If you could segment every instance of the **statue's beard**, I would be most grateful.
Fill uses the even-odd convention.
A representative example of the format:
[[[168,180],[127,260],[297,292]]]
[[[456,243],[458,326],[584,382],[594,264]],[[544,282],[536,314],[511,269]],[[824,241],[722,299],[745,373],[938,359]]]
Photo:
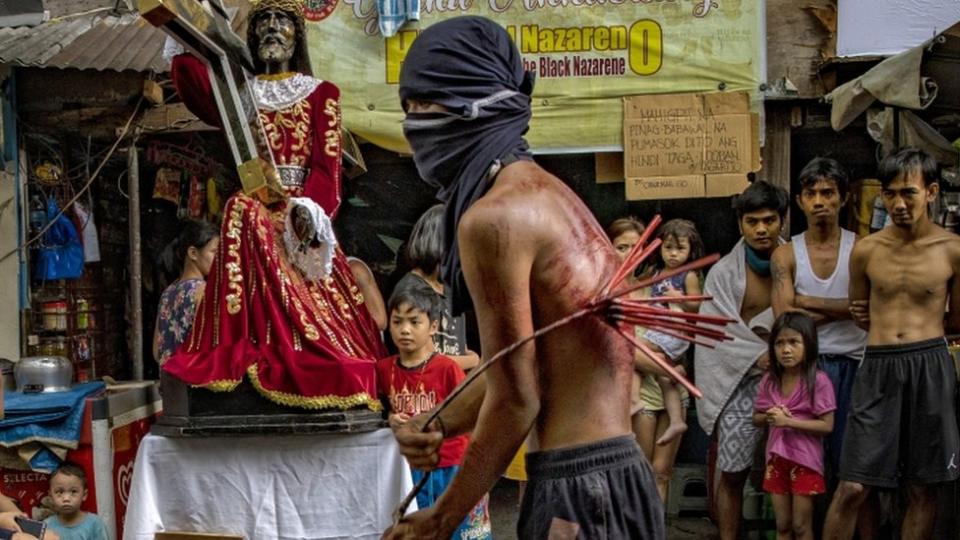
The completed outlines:
[[[278,42],[261,43],[258,53],[260,60],[267,64],[272,64],[289,62],[293,55],[293,48],[286,46],[286,44]]]

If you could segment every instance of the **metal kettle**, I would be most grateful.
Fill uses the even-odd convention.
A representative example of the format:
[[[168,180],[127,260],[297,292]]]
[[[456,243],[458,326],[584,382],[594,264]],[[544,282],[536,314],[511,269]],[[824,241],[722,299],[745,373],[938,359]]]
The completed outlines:
[[[73,366],[69,359],[61,356],[35,356],[21,358],[14,368],[14,376],[16,380],[16,391],[26,393],[55,392],[70,390],[73,378]]]

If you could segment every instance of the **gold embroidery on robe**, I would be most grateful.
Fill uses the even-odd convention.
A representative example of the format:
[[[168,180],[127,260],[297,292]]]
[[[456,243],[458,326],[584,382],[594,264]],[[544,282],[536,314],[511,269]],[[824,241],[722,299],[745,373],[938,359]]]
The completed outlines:
[[[293,348],[295,351],[302,352],[302,343],[299,332],[294,328],[291,329],[292,334]]]
[[[340,112],[337,100],[333,98],[328,98],[325,103],[324,113],[328,118],[329,129],[325,130],[324,135],[325,145],[324,150],[327,155],[331,157],[338,157],[340,145]]]
[[[316,300],[320,299],[321,301],[310,303],[307,307],[314,316],[314,320],[319,324],[324,333],[333,345],[339,349],[344,350],[353,356],[357,356],[353,343],[349,334],[345,334],[343,343],[333,330],[328,321],[329,312],[326,308],[326,302],[321,299],[318,290],[318,284],[315,282],[301,282],[301,291],[305,288],[307,293]],[[336,266],[333,271],[336,272]]]
[[[315,341],[319,339],[319,334],[316,328],[309,320],[304,310],[304,306],[298,297],[293,297],[292,300],[300,322],[303,325],[305,337],[311,341]]]
[[[353,298],[355,305],[359,306],[365,304],[365,299],[362,293],[359,288],[355,285],[350,285],[349,291]]]
[[[260,111],[259,116],[276,165],[307,167],[307,158],[306,154],[312,142],[312,132],[310,122],[312,106],[308,100],[301,100],[286,108],[276,111]]]
[[[323,286],[332,297],[339,311],[340,316],[347,320],[352,320],[353,316],[349,304],[341,293],[339,289],[334,281],[333,276],[328,276],[323,281]]]
[[[214,289],[214,309],[212,309],[213,319],[213,346],[219,345],[220,339],[220,323],[219,325],[220,309],[219,307],[221,302],[219,286]],[[216,265],[217,273],[217,283],[221,283],[223,279],[222,265]],[[200,334],[195,332],[198,341],[191,347],[191,352],[195,352],[199,346]],[[221,254],[225,253],[225,247],[222,243],[220,249]],[[197,312],[202,315],[202,311]]]
[[[227,312],[231,315],[236,315],[242,310],[243,280],[243,273],[240,263],[240,256],[239,252],[242,242],[243,223],[242,216],[247,207],[246,202],[238,198],[230,211],[228,229],[226,234],[227,240],[227,261],[225,265],[228,275],[227,287],[232,292],[226,296]]]
[[[289,310],[290,299],[287,287],[289,281],[282,266],[278,266],[276,271],[278,280],[280,284],[281,304],[284,310]]]

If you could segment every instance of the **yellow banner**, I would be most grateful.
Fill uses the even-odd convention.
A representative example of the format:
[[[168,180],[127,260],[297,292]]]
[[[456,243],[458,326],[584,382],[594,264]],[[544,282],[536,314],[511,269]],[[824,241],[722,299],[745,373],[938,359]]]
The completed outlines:
[[[402,113],[397,92],[399,71],[405,55],[420,30],[436,22],[461,15],[487,16],[505,27],[519,47],[528,70],[537,72],[533,104],[533,118],[527,139],[534,150],[541,152],[620,150],[622,146],[623,97],[640,94],[745,90],[756,96],[761,80],[763,45],[763,3],[749,0],[421,0],[420,22],[407,23],[396,35],[384,40],[378,29],[377,4],[374,0],[307,0],[308,40],[315,76],[335,82],[342,90],[343,122],[349,130],[380,146],[397,151],[408,151],[401,130]]]

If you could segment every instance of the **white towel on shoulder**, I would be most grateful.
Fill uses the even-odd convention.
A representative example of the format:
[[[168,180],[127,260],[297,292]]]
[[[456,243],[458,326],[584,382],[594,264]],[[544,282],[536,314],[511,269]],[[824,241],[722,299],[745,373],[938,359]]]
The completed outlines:
[[[696,383],[705,395],[696,403],[698,421],[707,434],[712,434],[716,421],[727,402],[741,380],[767,350],[767,343],[753,332],[752,326],[769,329],[773,312],[769,308],[748,322],[741,319],[740,312],[746,284],[746,258],[744,242],[742,238],[731,251],[714,265],[707,274],[704,287],[704,294],[713,297],[712,301],[703,302],[699,310],[701,314],[724,316],[737,322],[725,326],[725,333],[733,340],[719,342],[714,349],[700,346],[696,347],[694,367]]]

